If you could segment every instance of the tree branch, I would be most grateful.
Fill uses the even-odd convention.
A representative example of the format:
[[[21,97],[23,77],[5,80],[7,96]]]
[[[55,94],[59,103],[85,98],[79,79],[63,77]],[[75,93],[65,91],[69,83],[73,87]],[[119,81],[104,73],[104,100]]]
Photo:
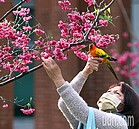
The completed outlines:
[[[32,68],[26,72],[20,74],[16,76],[5,81],[0,83],[0,87],[4,86],[5,85],[18,79],[32,72],[33,72],[38,69],[42,67],[42,64],[40,64],[37,66]]]
[[[116,0],[112,0],[105,8],[100,11],[101,12],[103,12],[109,8],[115,1]]]
[[[0,22],[2,22],[10,13],[16,9],[25,2],[25,0],[21,0],[21,1],[8,11],[0,18]]]
[[[41,64],[37,65],[38,66],[32,68],[27,71],[16,76],[9,79],[3,82],[0,83],[0,87],[4,86],[5,85],[18,79],[21,78],[26,75],[30,73],[35,71],[43,66],[44,65]],[[69,45],[71,46],[67,47],[69,48],[63,49],[63,53],[64,52],[70,49],[71,47],[79,45],[85,45],[89,43],[93,43],[92,42],[91,40],[84,41],[84,40],[80,42],[79,42],[75,44],[75,43]],[[52,58],[55,59],[55,57],[53,54]],[[8,77],[8,75],[4,76],[4,77]],[[3,78],[1,79],[2,81],[3,79]],[[5,80],[5,78],[4,79]]]
[[[79,45],[86,45],[94,42],[92,42],[92,41],[88,39],[88,37],[90,33],[97,21],[99,17],[100,13],[101,13],[108,9],[115,0],[112,0],[105,8],[101,9],[101,6],[104,1],[101,2],[98,7],[98,12],[94,21],[92,24],[92,25],[84,37],[84,40],[81,41],[77,43],[71,43],[69,47],[62,50],[62,52],[64,52],[68,50],[72,47]],[[32,72],[33,72],[38,69],[42,67],[44,65],[40,64],[39,65],[33,68],[32,68],[25,72],[18,75],[7,80],[5,78],[3,79],[3,78],[0,80],[6,80],[6,81],[0,83],[0,87],[1,87],[20,78]],[[1,21],[9,14],[15,9],[23,3],[26,1],[24,0],[22,0],[20,3],[15,6],[4,15],[0,20]],[[55,55],[53,55],[52,57],[54,60],[55,56]],[[8,77],[8,75],[7,75],[3,77]]]
[[[104,12],[106,10],[113,4],[115,0],[112,0],[105,8],[101,9],[100,9],[102,4],[104,1],[101,2],[98,7],[98,12],[96,17],[91,27],[86,34],[84,38],[86,41],[88,38],[89,34],[93,28],[99,17],[100,13]]]

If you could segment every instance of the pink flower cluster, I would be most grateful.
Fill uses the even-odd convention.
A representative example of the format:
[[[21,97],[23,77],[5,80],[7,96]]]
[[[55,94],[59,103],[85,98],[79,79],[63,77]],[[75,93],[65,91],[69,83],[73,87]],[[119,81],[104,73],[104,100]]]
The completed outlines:
[[[8,104],[3,104],[3,108],[8,108]]]
[[[24,17],[25,17],[30,13],[30,9],[28,8],[22,8],[19,10],[13,11],[14,16],[15,15],[18,15]]]
[[[59,1],[59,2],[63,10],[67,10],[68,11],[67,15],[68,19],[69,20],[65,22],[65,21],[60,20],[58,26],[60,28],[61,32],[61,37],[67,41],[69,45],[72,43],[76,43],[84,39],[85,34],[88,32],[92,25],[92,23],[95,19],[96,14],[88,10],[87,12],[83,12],[81,13],[76,10],[78,9],[69,8],[71,9],[65,9],[64,7],[67,5],[72,5],[70,4],[64,4],[64,2],[70,3],[67,1],[69,0],[63,1],[65,2]],[[115,43],[116,37],[116,35],[112,35],[106,34],[102,35],[100,30],[98,29],[92,29],[90,33],[89,34],[88,39],[89,39],[96,43],[98,47],[106,47],[110,44],[111,44]],[[74,49],[71,48],[78,57],[84,60],[88,59],[87,58],[87,54],[85,52],[81,51],[83,47],[81,44],[80,46],[76,47],[74,47]],[[108,24],[108,20],[100,19],[99,20],[97,24],[98,24],[98,26],[106,27]],[[96,4],[96,1],[89,0],[85,0],[85,2],[86,2],[91,6],[92,4]],[[75,48],[78,48],[78,50],[76,49],[75,51]]]
[[[119,56],[118,59],[118,63],[121,64],[122,68],[121,69],[117,69],[120,73],[126,77],[132,78],[136,78],[134,77],[139,74],[139,71],[135,69],[137,66],[139,62],[139,58],[138,53],[139,55],[138,51],[137,53],[130,52],[126,51],[128,52],[124,52],[123,54],[117,55]]]
[[[0,25],[0,39],[4,39],[11,38],[9,39],[13,38],[12,39],[16,37],[16,34],[15,34],[13,29],[11,25],[8,21],[3,21],[5,22],[1,22]]]
[[[137,69],[139,62],[139,42],[135,42],[137,41],[133,42],[127,43],[127,47],[132,47],[137,50],[134,52],[130,51],[126,51],[121,54],[119,53],[115,50],[111,50],[112,53],[114,57],[116,57],[118,60],[118,64],[120,64],[119,68],[118,66],[114,69],[118,72],[123,76],[129,78],[133,80],[131,81],[135,84],[133,85],[139,85],[138,74],[139,76],[139,70]],[[125,38],[128,39],[128,35],[125,31],[123,34],[124,39]]]
[[[96,40],[98,40],[97,45],[99,47],[103,47],[108,48],[106,47],[110,44],[114,44],[115,42],[115,35],[110,35],[106,34],[106,35],[101,36]]]
[[[11,72],[18,72],[18,71],[22,73],[27,71],[29,68],[28,64],[30,64],[32,63],[32,59],[39,60],[40,58],[40,54],[38,53],[42,53],[38,51],[42,50],[42,51],[47,48],[44,46],[47,44],[42,45],[40,45],[46,42],[40,38],[41,39],[37,41],[41,43],[41,44],[37,44],[35,40],[36,45],[32,45],[34,46],[31,48],[30,47],[30,42],[31,40],[30,35],[34,33],[39,37],[45,33],[44,31],[39,28],[33,28],[28,24],[32,17],[30,15],[29,17],[30,9],[26,8],[22,8],[19,10],[13,11],[14,15],[18,16],[21,21],[22,18],[23,22],[21,24],[23,25],[21,26],[20,26],[20,22],[18,21],[15,22],[15,24],[12,24],[6,20],[0,23],[0,39],[2,43],[1,42],[0,49],[0,67],[2,67],[5,69],[10,71]],[[20,29],[18,28],[20,27]],[[5,39],[7,40],[4,40]],[[4,41],[6,42],[3,42]]]
[[[19,109],[21,110],[23,114],[28,115],[33,114],[35,111],[36,110],[31,108],[29,109]]]
[[[99,20],[99,23],[103,26],[107,26],[108,24],[108,20],[101,20],[103,19]]]
[[[66,10],[64,11],[69,10],[69,6],[72,4],[67,0],[63,0],[65,1],[58,1],[58,4],[61,6],[62,10]]]
[[[89,7],[96,4],[96,0],[84,0],[87,4],[88,2],[88,5]]]
[[[42,30],[40,29],[35,29],[34,32],[39,35],[44,34],[46,33]]]

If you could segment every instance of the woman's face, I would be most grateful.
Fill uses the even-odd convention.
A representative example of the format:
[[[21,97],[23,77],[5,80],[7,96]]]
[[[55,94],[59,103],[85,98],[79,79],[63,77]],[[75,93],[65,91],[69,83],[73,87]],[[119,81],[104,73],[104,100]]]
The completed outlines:
[[[123,82],[119,82],[121,83],[115,85],[114,87],[109,89],[110,90],[106,91],[111,93],[120,99],[122,103],[123,102],[124,104],[124,94],[120,91],[122,91],[122,87],[121,86]]]

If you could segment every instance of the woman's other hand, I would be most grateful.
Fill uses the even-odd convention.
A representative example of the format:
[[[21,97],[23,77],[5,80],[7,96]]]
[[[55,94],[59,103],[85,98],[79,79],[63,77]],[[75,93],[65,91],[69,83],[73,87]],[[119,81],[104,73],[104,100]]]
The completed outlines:
[[[42,56],[42,60],[43,62],[42,63],[45,70],[48,75],[53,81],[55,84],[57,88],[61,86],[65,83],[65,81],[62,75],[61,70],[55,61],[50,57],[48,59],[44,59]]]
[[[83,75],[83,76],[88,77],[88,75],[89,75],[94,71],[98,71],[99,64],[102,60],[102,58],[94,57],[90,57],[87,62],[84,68],[81,72]]]

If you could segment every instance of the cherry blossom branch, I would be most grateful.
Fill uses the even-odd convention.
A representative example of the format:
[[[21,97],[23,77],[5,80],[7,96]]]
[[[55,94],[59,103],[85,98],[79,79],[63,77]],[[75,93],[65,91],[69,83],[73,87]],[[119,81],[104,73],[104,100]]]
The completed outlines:
[[[29,102],[27,104],[23,105],[19,104],[22,100],[23,101],[23,99],[21,100],[17,100],[17,98],[12,101],[13,100],[10,100],[6,99],[1,96],[0,97],[1,101],[3,101],[3,106],[1,107],[6,108],[8,108],[9,105],[7,104],[10,103],[14,104],[19,107],[20,107],[20,111],[22,111],[22,113],[26,115],[30,115],[30,114],[34,113],[35,109],[34,108],[33,109],[31,105],[32,99],[32,97],[31,97]]]
[[[29,73],[33,72],[42,67],[42,64],[41,64],[37,66],[32,68],[25,72],[15,76],[15,77],[12,78],[0,83],[0,87],[4,86],[5,85],[18,79],[24,76],[29,74]],[[4,76],[8,78],[8,75]]]
[[[34,67],[25,72],[15,76],[15,77],[12,77],[12,78],[8,79],[10,77],[7,75],[3,77],[0,78],[0,82],[1,80],[6,80],[6,81],[0,83],[0,87],[1,87],[20,78],[22,78],[23,76],[28,75],[29,73],[36,71],[38,69],[42,67],[42,64],[37,65],[36,67]],[[85,45],[89,43],[92,43],[92,41],[91,40],[87,40],[85,41],[84,40],[78,43],[75,44],[75,43],[70,44],[70,46],[68,48],[65,49],[63,49],[63,52],[67,51],[68,50],[72,47],[74,46],[77,46],[77,45]],[[55,56],[54,55],[52,57],[54,60]],[[7,81],[6,79],[8,79]]]
[[[106,7],[102,9],[101,12],[103,12],[109,8],[115,1],[116,0],[112,0],[107,6],[104,6]]]
[[[105,1],[103,1],[99,4],[100,5],[96,7],[98,7],[98,12],[96,17],[91,27],[85,36],[85,38],[83,39],[87,40],[89,35],[89,34],[93,28],[99,17],[100,13],[104,12],[106,10],[113,4],[115,0],[112,0],[105,8],[101,9],[100,10],[102,3]]]
[[[8,11],[0,18],[0,22],[2,22],[11,12],[12,14],[12,10],[13,11],[19,7],[21,5],[27,1],[25,0],[21,0],[21,1]]]
[[[72,47],[81,46],[79,45],[84,45],[86,46],[90,44],[90,43],[94,43],[94,44],[96,43],[88,38],[90,33],[91,33],[91,30],[94,29],[98,29],[97,23],[99,18],[100,13],[101,13],[108,9],[115,0],[113,0],[107,5],[102,9],[101,8],[101,7],[104,2],[104,0],[100,3],[100,4],[96,6],[97,13],[96,11],[96,16],[92,24],[91,25],[91,26],[84,36],[82,41],[80,38],[81,41],[77,40],[79,41],[74,40],[72,44],[71,42],[68,47],[63,48],[63,50],[59,50],[63,53],[68,50],[72,48]],[[0,87],[1,87],[20,78],[38,69],[42,67],[42,64],[38,64],[40,65],[34,67],[30,69],[25,72],[23,72],[20,74],[16,76],[11,78],[11,76],[7,75],[4,76],[0,78],[0,81],[4,81],[0,83]],[[52,52],[52,56],[53,60],[55,58],[55,54]],[[24,1],[25,3],[25,0]],[[75,43],[76,42],[78,43]]]
[[[14,104],[18,106],[23,108],[27,106],[25,105],[21,105],[19,104],[18,103],[20,102],[24,100],[21,100],[17,102],[15,99],[14,101],[6,99],[1,96],[0,95],[0,99],[5,103],[5,102],[9,102]]]

